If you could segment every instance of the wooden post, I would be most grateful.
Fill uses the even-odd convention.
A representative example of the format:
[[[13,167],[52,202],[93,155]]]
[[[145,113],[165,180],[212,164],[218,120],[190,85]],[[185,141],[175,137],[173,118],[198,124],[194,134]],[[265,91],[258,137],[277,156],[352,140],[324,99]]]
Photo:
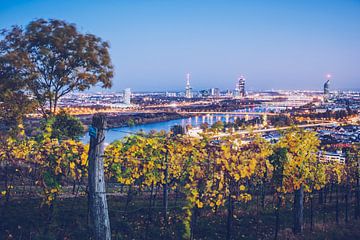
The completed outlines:
[[[106,195],[104,172],[103,153],[104,155],[104,142],[105,138],[104,131],[106,127],[106,120],[105,115],[99,114],[93,115],[92,124],[89,131],[90,137],[90,145],[88,157],[88,185],[89,189],[88,200],[89,213],[90,229],[91,233],[95,240],[110,240],[111,238],[110,222],[108,214],[108,209]]]

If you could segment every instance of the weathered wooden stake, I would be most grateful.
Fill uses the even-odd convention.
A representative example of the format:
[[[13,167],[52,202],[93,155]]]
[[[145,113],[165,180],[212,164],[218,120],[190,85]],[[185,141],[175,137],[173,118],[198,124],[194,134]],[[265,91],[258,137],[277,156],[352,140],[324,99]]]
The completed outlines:
[[[88,157],[88,182],[89,192],[88,199],[89,215],[90,229],[92,236],[95,240],[111,240],[110,220],[109,219],[105,185],[103,156],[104,152],[104,142],[105,138],[104,131],[106,127],[106,120],[105,115],[97,114],[93,116],[90,132],[90,145]]]

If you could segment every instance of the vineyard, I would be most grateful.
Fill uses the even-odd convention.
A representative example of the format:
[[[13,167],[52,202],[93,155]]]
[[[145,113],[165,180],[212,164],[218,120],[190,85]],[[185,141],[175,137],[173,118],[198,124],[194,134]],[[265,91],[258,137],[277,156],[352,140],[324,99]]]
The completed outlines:
[[[340,225],[352,228],[360,219],[359,145],[342,146],[342,150],[346,151],[346,163],[318,161],[317,154],[322,147],[314,132],[294,128],[284,133],[276,144],[271,144],[255,134],[251,134],[250,141],[243,141],[237,136],[230,136],[220,139],[214,138],[214,132],[206,132],[199,138],[192,138],[186,135],[176,135],[171,132],[138,133],[108,145],[103,154],[106,189],[108,200],[112,239],[287,239],[292,237],[325,238]],[[0,146],[1,214],[0,239],[89,239],[87,194],[88,160],[89,145],[73,140],[62,140],[51,138],[51,128],[47,128],[44,132],[35,138],[28,138],[21,130],[17,135],[3,139]],[[356,234],[355,226],[351,233]]]

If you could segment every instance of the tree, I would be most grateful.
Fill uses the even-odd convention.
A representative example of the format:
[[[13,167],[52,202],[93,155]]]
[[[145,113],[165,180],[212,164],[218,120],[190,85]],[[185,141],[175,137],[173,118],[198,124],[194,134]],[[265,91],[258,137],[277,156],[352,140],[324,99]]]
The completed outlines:
[[[224,129],[224,123],[222,121],[218,121],[214,123],[211,127],[212,130],[216,132],[220,131]]]
[[[280,210],[282,199],[281,191],[283,184],[284,164],[288,161],[287,150],[286,148],[276,148],[273,153],[269,158],[270,163],[273,165],[273,182],[276,189],[277,199],[277,203],[275,209],[276,220],[275,225],[275,239],[277,239],[280,223]]]
[[[314,174],[313,167],[316,166],[318,147],[320,143],[315,132],[301,130],[301,129],[294,128],[284,134],[278,143],[278,147],[287,149],[288,155],[288,160],[284,166],[283,186],[282,189],[283,192],[290,192],[294,193],[294,233],[302,233],[303,227],[304,191],[311,191],[310,185],[314,180]]]
[[[13,41],[9,38],[7,43],[4,41],[0,41],[0,121],[8,127],[12,128],[22,123],[23,117],[34,109],[35,105],[33,101],[26,95],[25,88],[25,83],[21,79],[21,72],[23,67],[23,63],[18,63],[20,62],[16,59],[21,57],[21,55],[17,56],[8,53],[10,46],[7,46]]]
[[[0,121],[7,127],[16,131],[14,132],[18,132],[18,126],[22,124],[24,116],[34,110],[35,106],[36,106],[35,102],[28,98],[22,91],[16,92],[9,90],[3,91],[2,93],[0,89]]]
[[[62,139],[70,139],[79,140],[79,138],[83,136],[84,132],[84,127],[80,120],[77,118],[68,114],[64,111],[60,111],[59,113],[52,117],[47,119],[44,127],[48,126],[52,128],[51,134],[51,138]]]
[[[16,26],[9,30],[3,30],[1,34],[5,37],[0,41],[0,68],[6,71],[5,75],[15,74],[17,80],[29,90],[38,102],[44,114],[51,114],[55,113],[58,106],[59,99],[70,92],[75,91],[82,91],[98,84],[106,88],[111,87],[111,80],[113,76],[113,68],[108,50],[110,45],[100,38],[90,34],[83,34],[78,32],[76,26],[60,20],[49,20],[39,19],[29,23],[25,28]]]
[[[179,125],[175,125],[171,127],[170,131],[171,131],[173,136],[182,135],[186,134],[185,133],[185,130],[183,126]]]

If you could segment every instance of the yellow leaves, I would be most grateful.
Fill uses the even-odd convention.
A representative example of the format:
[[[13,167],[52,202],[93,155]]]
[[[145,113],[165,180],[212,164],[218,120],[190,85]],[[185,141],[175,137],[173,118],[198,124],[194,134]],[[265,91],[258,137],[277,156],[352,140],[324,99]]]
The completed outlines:
[[[240,191],[244,191],[246,189],[244,185],[240,185],[239,189]]]
[[[203,204],[199,199],[197,200],[196,201],[196,206],[199,208],[203,208]]]
[[[124,182],[125,185],[130,185],[132,182],[132,180],[130,179],[126,179]]]
[[[62,169],[58,166],[56,166],[55,169],[55,173],[56,175],[62,173]]]
[[[1,191],[1,195],[4,196],[5,196],[7,191],[5,190],[3,191]]]
[[[74,162],[70,162],[70,169],[73,170],[75,169],[75,163]]]
[[[198,191],[196,190],[198,189],[191,189],[191,193],[194,198],[197,198],[199,195]]]
[[[254,172],[255,171],[256,163],[257,165],[257,160],[254,158],[250,160],[249,168],[249,172]]]
[[[50,193],[57,193],[58,191],[58,189],[54,188],[50,190]]]
[[[218,198],[216,202],[216,206],[221,206],[223,203],[223,199],[222,198]]]
[[[252,196],[250,194],[246,193],[242,193],[241,195],[240,193],[238,200],[240,201],[247,202],[251,200],[252,198]]]

